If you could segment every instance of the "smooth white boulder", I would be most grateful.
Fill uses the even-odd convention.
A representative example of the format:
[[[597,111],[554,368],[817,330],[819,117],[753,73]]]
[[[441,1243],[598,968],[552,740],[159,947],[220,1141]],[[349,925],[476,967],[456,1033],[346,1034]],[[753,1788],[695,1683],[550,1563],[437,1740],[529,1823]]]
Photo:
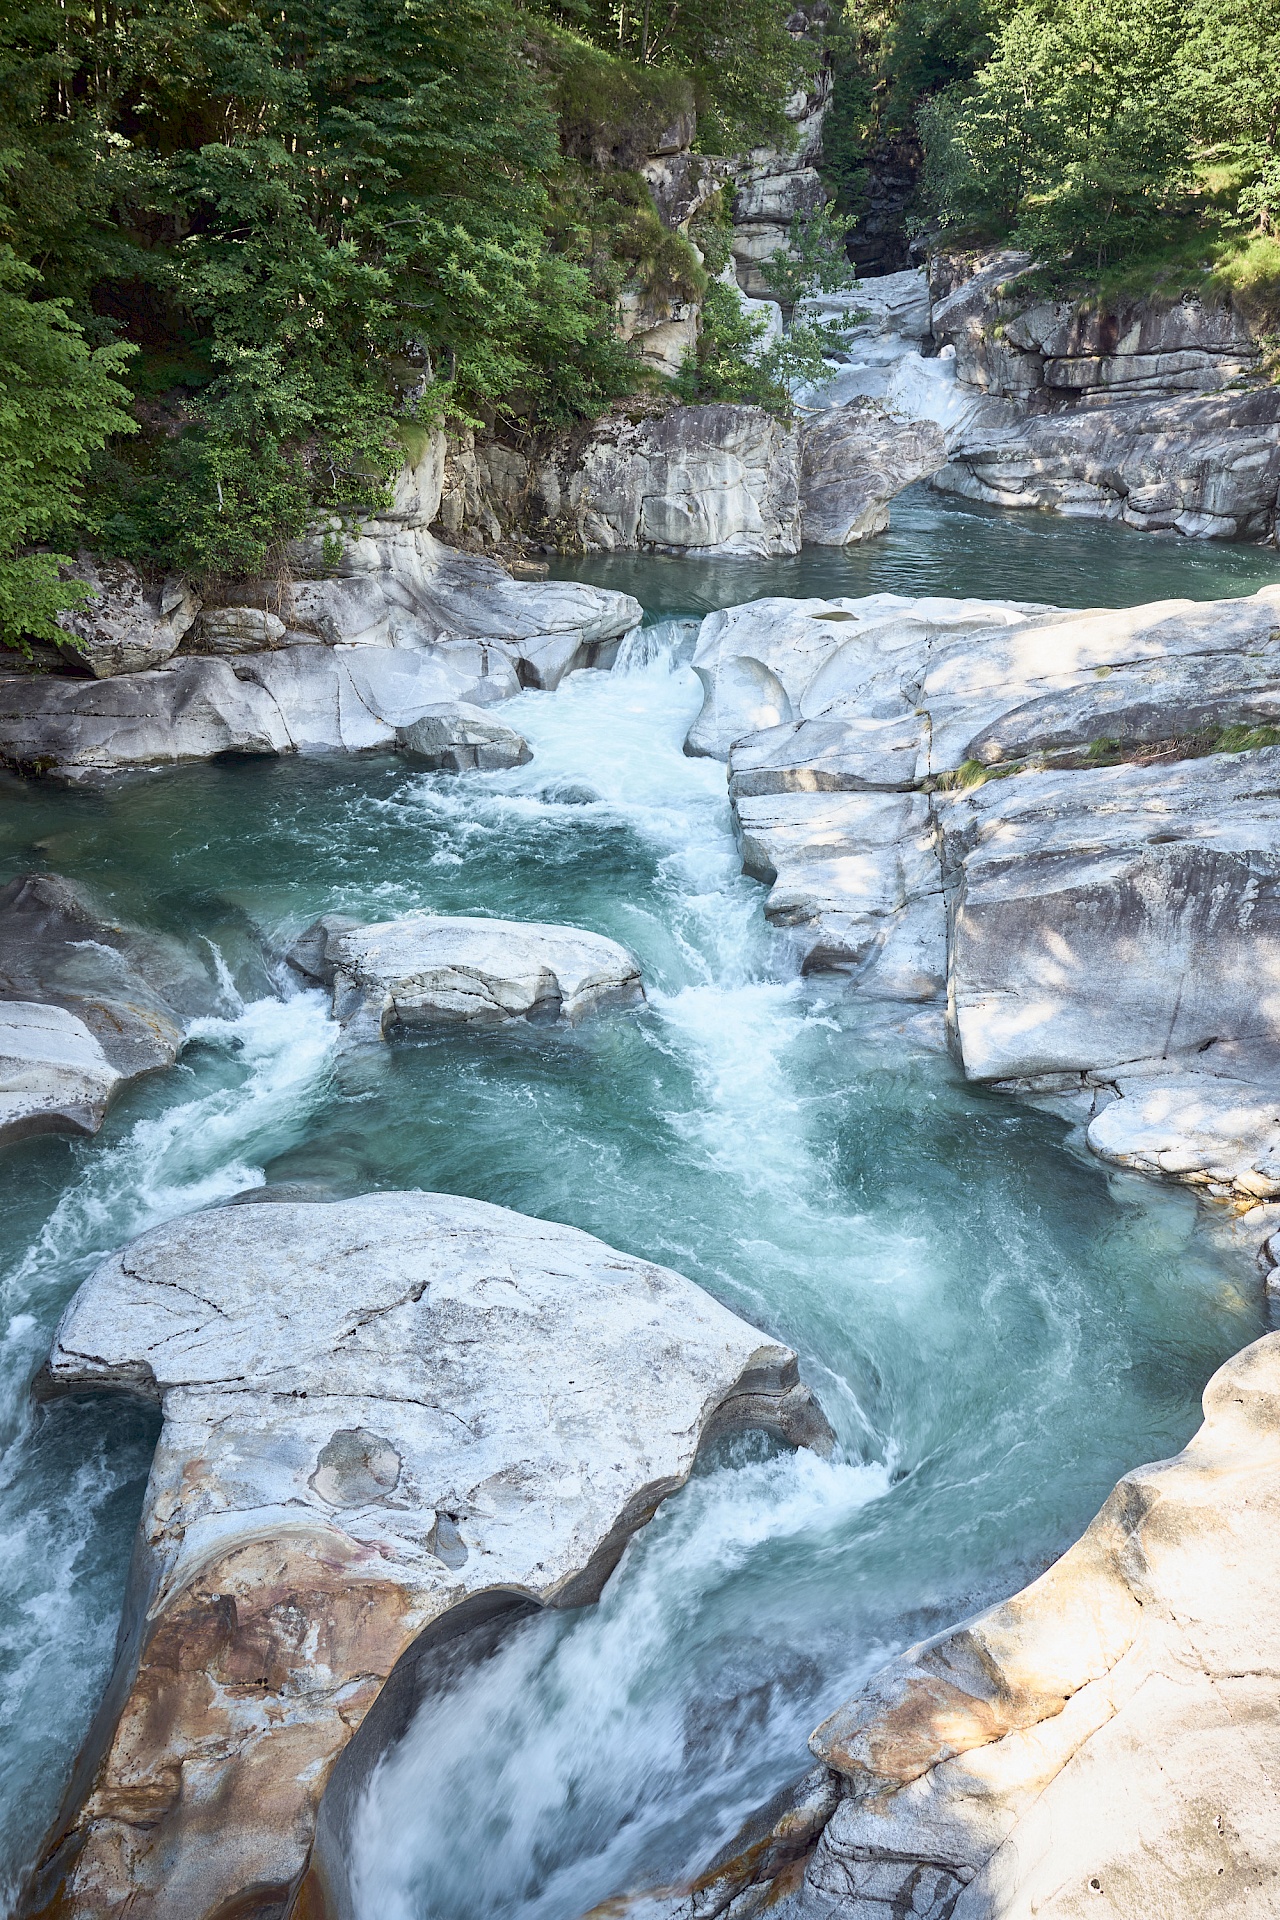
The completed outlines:
[[[573,1024],[593,1012],[636,1005],[645,998],[639,966],[623,946],[603,936],[567,926],[424,913],[362,927],[339,915],[323,917],[294,944],[288,956],[294,967],[332,988],[334,1014],[346,1027],[383,1036],[396,1026],[447,1025],[486,1026],[519,1019]]]
[[[796,1375],[795,1357],[675,1273],[622,1254],[581,1232],[471,1200],[423,1193],[380,1193],[338,1203],[227,1207],[168,1224],[102,1262],[63,1315],[41,1391],[125,1390],[158,1403],[164,1415],[139,1533],[116,1671],[27,1898],[85,1914],[128,1911],[156,1920],[211,1920],[241,1901],[284,1906],[306,1872],[316,1817],[334,1766],[393,1674],[410,1699],[444,1634],[508,1613],[593,1602],[633,1533],[688,1476],[702,1443],[718,1433],[761,1427],[788,1442],[829,1447],[831,1431]],[[343,1760],[347,1787],[374,1763],[387,1731],[375,1715],[363,1744]],[[298,1898],[320,1907],[314,1877]]]
[[[876,536],[889,528],[891,500],[908,486],[937,472],[946,463],[947,453],[941,429],[930,420],[907,420],[860,399],[822,412],[807,421],[802,431],[800,480],[803,544],[843,547]]]
[[[726,657],[710,665],[694,664],[704,691],[703,705],[686,738],[684,749],[687,755],[727,760],[734,741],[744,736],[791,721],[791,701],[779,678],[760,661],[742,655]]]
[[[94,1133],[101,1126],[111,1097],[124,1078],[107,1058],[96,1038],[81,1019],[62,1006],[30,1001],[0,1001],[0,1146],[46,1132]]]

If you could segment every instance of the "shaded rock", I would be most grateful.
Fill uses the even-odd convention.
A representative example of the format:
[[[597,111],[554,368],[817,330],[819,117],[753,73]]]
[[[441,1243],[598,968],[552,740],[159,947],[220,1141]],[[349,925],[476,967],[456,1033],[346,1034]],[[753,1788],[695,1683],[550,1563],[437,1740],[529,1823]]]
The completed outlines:
[[[281,645],[285,635],[285,622],[275,613],[253,605],[205,606],[191,634],[188,650],[225,654],[255,652]]]
[[[745,655],[732,655],[710,665],[694,665],[704,691],[704,703],[687,736],[684,748],[686,754],[726,760],[735,739],[786,723],[792,718],[791,702],[780,680],[762,663]]]
[[[585,545],[607,551],[621,549],[766,556],[795,553],[800,547],[797,435],[757,407],[721,404],[674,408],[658,418],[633,423],[619,417],[600,423],[572,480]]]
[[[946,980],[946,918],[935,826],[926,795],[793,791],[760,798],[737,797],[734,806],[745,871],[771,886],[764,913],[773,925],[791,930],[805,971],[837,969],[867,976],[866,990],[876,997],[928,1001],[940,995]]]
[[[0,674],[0,760],[21,773],[54,772],[77,779],[113,769],[156,765],[232,752],[273,754],[293,749],[278,707],[255,685],[245,686],[225,660],[177,659],[146,672],[130,673],[96,688],[80,682]]]
[[[627,950],[607,938],[572,927],[425,913],[363,927],[341,916],[324,917],[299,938],[287,957],[300,971],[332,988],[335,1018],[383,1036],[396,1025],[490,1025],[518,1019],[572,1023],[603,1008],[633,1006],[644,999],[639,967]]]
[[[118,1665],[26,1902],[28,1912],[56,1899],[84,1917],[128,1910],[140,1920],[212,1920],[240,1900],[285,1908],[305,1872],[326,1782],[390,1676],[428,1670],[439,1635],[518,1603],[572,1607],[595,1600],[630,1536],[687,1477],[702,1441],[719,1432],[760,1425],[793,1443],[830,1444],[829,1430],[795,1373],[794,1354],[760,1335],[678,1275],[618,1253],[583,1233],[461,1198],[389,1192],[332,1204],[220,1209],[166,1226],[103,1262],[63,1316],[43,1390],[125,1389],[160,1401],[164,1416],[139,1536]],[[342,1762],[349,1793],[379,1757],[377,1717]],[[314,1873],[298,1902],[321,1904]]]
[[[80,682],[0,674],[0,759],[23,773],[52,771],[76,780],[114,769],[151,766],[225,754],[267,755],[394,749],[397,731],[441,703],[463,700],[480,706],[508,697],[519,688],[515,667],[505,647],[463,641],[420,650],[302,645],[243,655],[233,664],[220,658],[185,658],[96,687]]]
[[[526,740],[515,730],[491,719],[483,709],[461,703],[430,709],[410,725],[397,731],[400,748],[431,769],[458,772],[474,770],[492,771],[526,764],[533,756]]]
[[[953,445],[950,464],[933,478],[935,487],[965,498],[1009,508],[1055,510],[1085,517],[1119,518],[1143,531],[1176,531],[1189,536],[1231,539],[1264,536],[1274,527],[1280,472],[1280,390],[1269,386],[1259,390],[1143,400],[995,424],[980,420]]]
[[[93,596],[85,603],[58,615],[58,623],[78,644],[66,652],[98,679],[135,672],[159,664],[173,654],[196,618],[201,602],[180,579],[170,576],[158,585],[147,584],[127,561],[102,560],[83,552],[67,571],[67,577],[84,582]]]
[[[810,1745],[849,1784],[818,1844],[792,1911],[882,1920],[891,1912],[950,1913],[957,1920],[1038,1913],[1059,1916],[1158,1914],[1165,1920],[1280,1913],[1280,1876],[1270,1839],[1277,1813],[1274,1779],[1280,1735],[1269,1624],[1280,1573],[1280,1338],[1273,1334],[1220,1368],[1204,1394],[1205,1424],[1181,1455],[1126,1475],[1081,1540],[1042,1577],[1011,1600],[901,1655],[816,1731]]]
[[[103,915],[78,887],[56,875],[27,875],[0,889],[0,1013],[5,1002],[36,1001],[64,1008],[83,1022],[116,1072],[127,1077],[172,1064],[183,1043],[185,1020],[217,1009],[220,990],[211,966],[204,966],[182,943],[169,937],[122,926]]]
[[[889,502],[906,487],[937,472],[946,463],[947,453],[942,429],[930,420],[903,420],[863,400],[821,413],[807,421],[802,432],[800,484],[803,541],[808,545],[845,546],[885,531],[889,526]]]
[[[7,999],[0,1003],[0,1145],[47,1132],[95,1133],[101,1125],[110,1100],[122,1078],[84,1022],[61,1005]]]

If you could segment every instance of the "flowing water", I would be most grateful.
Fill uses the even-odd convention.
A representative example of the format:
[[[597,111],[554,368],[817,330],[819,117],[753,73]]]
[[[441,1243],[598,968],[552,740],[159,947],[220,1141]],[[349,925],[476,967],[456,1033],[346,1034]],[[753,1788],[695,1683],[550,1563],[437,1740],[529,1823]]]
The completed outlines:
[[[1251,1264],[1228,1256],[1199,1226],[1190,1195],[1103,1170],[1059,1122],[958,1083],[947,1061],[921,1044],[919,1018],[859,1004],[836,979],[803,981],[760,913],[762,891],[739,874],[720,767],[680,753],[699,697],[687,664],[695,622],[665,617],[628,642],[618,672],[575,676],[555,695],[523,694],[508,714],[534,746],[532,764],[504,775],[429,777],[392,758],[224,763],[118,781],[91,793],[8,782],[0,809],[0,876],[41,867],[94,887],[119,916],[185,934],[217,957],[222,1005],[195,1027],[181,1063],[124,1095],[96,1141],[32,1140],[0,1165],[0,1873],[10,1885],[37,1845],[108,1668],[155,1418],[126,1402],[71,1401],[33,1412],[25,1383],[44,1356],[60,1309],[103,1251],[170,1217],[265,1181],[305,1181],[320,1195],[425,1186],[468,1194],[571,1223],[677,1268],[795,1347],[841,1441],[832,1461],[740,1442],[696,1474],[628,1550],[600,1605],[513,1629],[496,1652],[430,1699],[375,1776],[354,1833],[349,1871],[364,1920],[567,1920],[614,1890],[679,1873],[805,1763],[807,1732],[898,1645],[1013,1588],[1045,1564],[1087,1520],[1124,1467],[1177,1449],[1197,1424],[1198,1395],[1208,1373],[1263,1329],[1263,1306]],[[645,1012],[603,1019],[566,1036],[553,1030],[401,1040],[370,1055],[340,1057],[322,996],[292,988],[270,955],[319,910],[376,917],[421,907],[571,921],[625,940],[640,955],[650,993]],[[1280,572],[1275,554],[1201,549],[1041,520],[1004,523],[929,500],[907,500],[893,534],[861,555],[697,566],[634,560],[582,563],[671,617],[761,593],[898,589],[1120,604],[1156,594],[1246,591]]]

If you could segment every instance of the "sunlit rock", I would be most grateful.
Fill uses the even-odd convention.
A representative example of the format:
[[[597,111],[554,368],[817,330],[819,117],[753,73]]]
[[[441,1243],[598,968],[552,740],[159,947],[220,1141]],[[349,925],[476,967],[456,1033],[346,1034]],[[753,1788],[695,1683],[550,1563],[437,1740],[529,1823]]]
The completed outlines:
[[[709,665],[694,664],[704,692],[703,705],[685,740],[686,754],[727,760],[732,744],[741,737],[791,721],[792,704],[782,682],[766,665],[745,655],[733,655]]]
[[[1280,1912],[1273,1786],[1280,1736],[1270,1624],[1280,1583],[1280,1335],[1253,1344],[1217,1372],[1204,1394],[1205,1425],[1181,1455],[1125,1476],[1081,1541],[1039,1580],[1006,1603],[900,1656],[812,1736],[813,1751],[848,1784],[811,1861],[792,1912],[878,1920],[889,1911],[949,1911],[955,1919],[1154,1914],[1168,1920]]]
[[[0,1146],[46,1132],[94,1133],[100,1127],[111,1097],[123,1079],[83,1020],[61,1005],[8,999],[0,1003]]]
[[[1120,1074],[1115,1081],[1116,1098],[1093,1119],[1088,1130],[1089,1146],[1104,1159],[1208,1189],[1217,1197],[1248,1201],[1271,1200],[1280,1194],[1280,1092],[1203,1071],[1145,1075]],[[1196,1054],[1186,1064],[1199,1063],[1203,1056]]]
[[[234,1911],[284,1910],[306,1872],[316,1818],[333,1768],[393,1673],[408,1686],[446,1633],[521,1604],[572,1607],[594,1601],[631,1535],[686,1478],[706,1438],[745,1427],[825,1448],[831,1436],[785,1348],[765,1338],[678,1275],[619,1253],[580,1232],[462,1198],[386,1192],[343,1203],[231,1207],[170,1224],[103,1262],[64,1315],[43,1380],[43,1391],[125,1390],[159,1402],[164,1418],[140,1528],[118,1664],[25,1906],[140,1920],[211,1920]],[[374,1763],[388,1730],[375,1726],[344,1761],[347,1782]],[[323,1911],[314,1875],[294,1911]]]
[[[398,1026],[447,1025],[484,1026],[515,1020],[573,1024],[593,1012],[636,1005],[645,998],[638,965],[626,948],[602,936],[567,926],[423,913],[364,927],[336,914],[316,922],[291,948],[288,959],[300,971],[332,989],[335,1018],[356,1031],[384,1036]]]
[[[1219,754],[1170,766],[1122,766],[1092,771],[1029,773],[938,799],[941,826],[956,870],[952,903],[949,995],[955,1043],[969,1077],[1005,1081],[1053,1072],[1119,1070],[1125,1062],[1190,1052],[1214,1040],[1280,1041],[1280,748],[1239,755]]]

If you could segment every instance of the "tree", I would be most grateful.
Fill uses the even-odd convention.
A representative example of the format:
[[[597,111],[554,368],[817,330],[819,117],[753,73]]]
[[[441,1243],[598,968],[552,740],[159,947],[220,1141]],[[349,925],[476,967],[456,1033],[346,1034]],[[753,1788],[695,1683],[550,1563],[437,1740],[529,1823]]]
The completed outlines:
[[[58,565],[69,557],[54,551],[25,552],[21,550],[65,536],[79,512],[81,484],[91,456],[113,434],[132,431],[134,425],[125,408],[130,395],[120,378],[131,352],[126,346],[107,346],[91,352],[60,301],[34,299],[38,277],[6,247],[0,247],[0,644],[23,647],[28,638],[63,638],[55,615],[84,597],[84,587],[61,580]]]

